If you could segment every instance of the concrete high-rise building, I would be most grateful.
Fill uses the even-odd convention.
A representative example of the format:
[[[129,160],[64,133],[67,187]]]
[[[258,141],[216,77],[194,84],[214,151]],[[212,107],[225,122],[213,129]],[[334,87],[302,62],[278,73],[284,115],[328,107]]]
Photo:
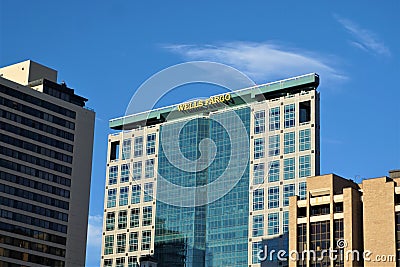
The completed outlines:
[[[84,106],[87,99],[77,95],[63,83],[57,84],[57,71],[29,60],[20,63],[0,68],[0,267],[21,266],[84,266],[85,262],[88,213],[95,113]]]
[[[280,237],[288,231],[289,196],[297,195],[303,200],[306,193],[306,177],[319,175],[319,94],[316,90],[319,84],[319,77],[316,73],[301,76],[244,89],[208,98],[131,115],[111,120],[109,128],[120,131],[109,135],[101,262],[101,266],[135,266],[141,256],[150,255],[157,260],[158,267],[177,266],[260,266],[258,251],[262,248],[263,240]],[[230,168],[238,170],[227,178],[229,190],[222,193],[212,187]],[[192,195],[184,193],[187,188],[200,188]],[[289,246],[286,234],[283,242],[284,246]],[[182,187],[176,191],[170,184]],[[203,142],[211,139],[214,144]],[[240,162],[245,162],[240,170]],[[230,165],[233,160],[239,163]]]
[[[290,198],[289,250],[292,254],[289,260],[289,266],[309,267],[324,266],[350,267],[355,266],[399,266],[400,262],[400,170],[389,171],[389,177],[366,179],[359,184],[347,179],[332,174],[307,178],[307,188],[306,199],[300,200],[295,196]]]

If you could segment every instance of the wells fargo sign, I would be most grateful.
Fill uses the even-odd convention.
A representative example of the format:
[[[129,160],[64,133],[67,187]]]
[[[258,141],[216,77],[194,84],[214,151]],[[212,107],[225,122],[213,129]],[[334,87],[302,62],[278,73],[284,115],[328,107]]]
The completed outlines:
[[[195,110],[203,108],[206,108],[210,106],[214,107],[219,104],[229,102],[231,99],[231,95],[228,93],[223,95],[213,96],[207,99],[203,100],[197,100],[181,104],[180,103],[177,107],[179,111],[188,111]]]

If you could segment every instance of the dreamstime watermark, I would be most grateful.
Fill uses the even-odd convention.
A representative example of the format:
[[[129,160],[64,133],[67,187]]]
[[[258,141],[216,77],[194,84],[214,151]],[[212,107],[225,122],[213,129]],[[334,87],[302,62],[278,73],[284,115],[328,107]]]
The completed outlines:
[[[158,151],[158,169],[154,165],[155,160],[146,162],[147,169],[156,169],[157,190],[156,195],[156,200],[170,205],[182,207],[194,207],[209,204],[221,198],[230,192],[243,176],[248,168],[250,157],[250,137],[249,132],[242,119],[235,110],[228,108],[238,105],[249,108],[249,103],[238,94],[233,93],[235,89],[252,88],[254,94],[258,88],[254,82],[240,71],[231,67],[220,63],[201,61],[196,61],[175,65],[158,72],[142,84],[136,91],[127,107],[123,121],[123,138],[132,139],[132,123],[140,116],[140,126],[147,126],[149,121],[168,122],[162,126],[157,135]],[[221,87],[229,92],[206,98],[197,97],[185,103],[172,106],[162,109],[154,109],[155,105],[167,94],[178,87],[198,83]],[[187,133],[190,126],[191,121],[206,117],[217,128],[222,128],[220,135],[212,137],[212,133],[204,136],[195,135],[202,140],[197,140],[195,151],[197,158],[184,153],[185,146],[193,146],[193,142],[182,144],[181,139],[182,133]],[[210,177],[207,184],[195,182],[196,186],[187,186],[184,181],[182,185],[174,177],[192,177],[210,168],[217,157],[221,158],[221,153],[227,153],[229,158],[223,168],[215,172],[217,177]],[[160,158],[163,158],[163,162],[168,161],[168,171],[160,171]],[[217,110],[224,110],[225,116],[211,115]],[[218,147],[222,135],[226,135],[222,144]],[[145,137],[142,143],[153,142]],[[152,128],[147,128],[144,134],[150,133]],[[152,194],[153,187],[148,193],[144,187],[145,193]],[[250,111],[247,116],[253,116]],[[135,170],[131,170],[132,177]]]
[[[361,251],[354,249],[345,249],[348,245],[346,240],[340,238],[336,243],[336,247],[334,250],[333,248],[318,250],[305,250],[301,251],[295,250],[288,251],[284,250],[275,250],[273,249],[269,250],[266,244],[263,249],[258,250],[257,257],[260,262],[269,261],[310,261],[315,262],[338,261],[347,262],[352,261],[377,262],[396,262],[396,255],[374,255],[372,251],[368,250]]]

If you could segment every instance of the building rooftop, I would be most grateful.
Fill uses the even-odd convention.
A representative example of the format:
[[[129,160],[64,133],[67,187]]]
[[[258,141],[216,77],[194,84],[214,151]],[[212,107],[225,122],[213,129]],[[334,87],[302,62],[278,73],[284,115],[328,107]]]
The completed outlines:
[[[242,89],[221,95],[213,96],[209,98],[211,102],[199,100],[201,105],[196,101],[191,101],[186,103],[168,106],[122,117],[109,120],[109,128],[116,130],[126,130],[158,124],[167,121],[167,117],[177,119],[202,114],[206,115],[211,112],[222,108],[238,106],[258,101],[259,102],[267,99],[271,99],[303,91],[315,90],[319,84],[319,75],[315,73],[313,73],[295,77],[273,82]],[[221,102],[217,99],[222,98]],[[226,104],[221,104],[222,101]],[[215,102],[212,100],[216,98]]]

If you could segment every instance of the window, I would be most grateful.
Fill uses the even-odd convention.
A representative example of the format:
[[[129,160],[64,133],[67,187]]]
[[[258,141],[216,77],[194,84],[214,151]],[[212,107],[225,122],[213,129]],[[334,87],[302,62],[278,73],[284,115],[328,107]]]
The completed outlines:
[[[117,189],[109,189],[108,191],[107,204],[107,208],[115,207],[116,205],[116,199]]]
[[[268,207],[269,209],[274,208],[278,208],[279,206],[279,187],[277,186],[273,186],[275,187],[270,187],[268,190]]]
[[[137,136],[139,137],[135,137],[134,142],[134,157],[141,157],[143,154],[143,137],[141,136]]]
[[[150,134],[147,135],[146,151],[147,155],[151,155],[155,154],[155,144],[156,134],[154,133]]]
[[[147,207],[143,207],[143,217],[142,226],[147,226],[151,225],[152,221],[152,206],[145,206]]]
[[[311,119],[311,113],[310,100],[302,102],[299,103],[300,114],[299,122],[302,123],[309,122]]]
[[[254,140],[254,159],[264,158],[264,138],[258,138]]]
[[[257,134],[264,133],[265,131],[265,111],[262,110],[262,111],[255,112],[254,119],[254,133]]]
[[[284,133],[284,153],[286,154],[295,152],[295,132]]]
[[[335,202],[334,205],[334,212],[337,213],[343,213],[343,202]]]
[[[304,130],[300,130],[299,135],[299,150],[302,151],[309,150],[311,147],[311,131],[310,129],[306,129]]]
[[[322,204],[324,205],[310,206],[310,216],[315,216],[326,215],[330,213],[330,204]]]
[[[127,225],[127,212],[125,209],[124,211],[120,211],[118,217],[118,229],[126,229]]]
[[[140,161],[136,162],[134,162],[133,165],[133,180],[140,180],[142,175],[142,162]]]
[[[299,196],[300,200],[306,199],[306,182],[300,182],[299,185]]]
[[[119,206],[123,206],[128,205],[128,198],[129,192],[129,188],[127,185],[126,187],[122,187],[121,186],[120,191]]]
[[[295,177],[295,158],[287,158],[289,159],[284,159],[284,180],[288,180],[296,178]]]
[[[297,231],[298,235],[297,240],[297,250],[299,254],[303,255],[304,251],[307,250],[307,235],[306,224],[304,223],[297,225]],[[304,258],[303,259],[299,259],[297,262],[297,266],[302,267],[306,267],[307,265],[308,259]]]
[[[104,261],[104,265],[102,266],[107,267],[112,267],[113,263],[113,259],[105,259]]]
[[[131,208],[130,223],[130,228],[140,227],[139,226],[140,210],[139,208],[133,208],[132,210]]]
[[[133,252],[138,250],[138,232],[130,232],[129,237],[129,252]]]
[[[141,195],[140,185],[132,185],[132,191],[131,200],[131,204],[136,204],[140,203],[140,199]]]
[[[136,204],[140,203],[140,185],[134,184],[136,185],[132,185],[132,189],[131,204]]]
[[[344,247],[338,247],[338,244],[339,240],[343,240],[344,238],[344,224],[343,219],[335,219],[334,222],[334,244],[336,245],[335,249],[338,250],[338,256],[336,260],[335,261],[335,267],[344,267]],[[397,235],[396,237],[396,241],[397,252],[399,252],[398,239]],[[398,224],[396,225],[397,227],[395,228],[399,229]],[[399,259],[396,260],[399,261]],[[397,223],[397,219],[396,222]]]
[[[118,234],[117,237],[117,244],[116,253],[125,253],[126,241],[126,235],[125,233],[123,234]]]
[[[295,127],[295,104],[289,104],[291,105],[286,105],[284,108],[284,123],[285,128]]]
[[[264,189],[262,188],[260,188],[253,191],[253,211],[260,210],[264,209]]]
[[[272,213],[268,214],[268,235],[274,235],[279,234],[279,213]]]
[[[273,131],[281,129],[280,128],[280,107],[274,107],[276,108],[271,108],[269,111],[269,131]]]
[[[280,136],[278,135],[272,135],[274,136],[269,136],[269,151],[268,155],[271,156],[276,156],[280,154]]]
[[[125,258],[120,257],[122,258],[117,258],[116,261],[116,267],[125,267]]]
[[[151,232],[150,230],[146,230],[142,232],[142,242],[141,249],[144,250],[150,250],[151,244]]]
[[[131,156],[131,139],[125,139],[127,140],[123,140],[122,155],[122,160],[125,160],[130,158]]]
[[[264,250],[263,249],[262,241],[258,241],[260,242],[253,242],[252,245],[252,263],[255,264],[260,263],[261,261],[259,257],[259,253],[260,250]],[[264,255],[260,255],[262,258],[263,256]]]
[[[120,143],[119,141],[113,141],[115,142],[111,142],[110,153],[110,161],[118,161],[119,157],[119,153]]]
[[[289,223],[289,213],[288,211],[284,211],[283,214],[283,232],[285,233],[289,231],[288,229]]]
[[[106,216],[106,231],[110,231],[114,230],[115,226],[115,213],[113,212],[108,212]]]
[[[289,197],[294,196],[295,194],[295,185],[293,184],[287,184],[289,185],[284,185],[284,196],[283,205],[285,206],[289,206]]]
[[[263,236],[264,234],[264,215],[260,214],[262,215],[254,215],[253,218],[253,237]]]
[[[310,155],[306,155],[304,156],[300,156],[299,159],[299,177],[307,177],[311,175],[311,157]]]
[[[264,182],[264,163],[260,163],[258,164],[254,164],[253,171],[253,183],[254,185],[261,184]]]
[[[311,222],[310,225],[310,249],[315,252],[318,262],[312,261],[311,259],[311,266],[329,266],[330,259],[328,254],[324,255],[324,251],[327,251],[330,247],[330,222],[328,219],[327,221]]]
[[[137,267],[138,265],[137,261],[137,257],[133,256],[129,256],[128,259],[128,267]]]
[[[152,201],[153,197],[153,183],[146,183],[144,186],[145,193],[144,196],[144,202],[147,202]]]
[[[109,169],[109,180],[108,184],[111,185],[116,184],[117,182],[118,170],[118,166],[110,166]]]
[[[149,159],[145,161],[145,178],[150,178],[154,177],[154,159]]]
[[[106,255],[113,254],[114,238],[114,236],[112,235],[106,235],[105,238],[104,255]]]
[[[128,164],[122,164],[121,167],[121,171],[120,182],[122,183],[129,182],[130,169],[130,165]]]
[[[280,169],[280,164],[279,160],[275,160],[270,162],[270,166],[268,174],[268,181],[270,182],[274,182],[279,181]]]

